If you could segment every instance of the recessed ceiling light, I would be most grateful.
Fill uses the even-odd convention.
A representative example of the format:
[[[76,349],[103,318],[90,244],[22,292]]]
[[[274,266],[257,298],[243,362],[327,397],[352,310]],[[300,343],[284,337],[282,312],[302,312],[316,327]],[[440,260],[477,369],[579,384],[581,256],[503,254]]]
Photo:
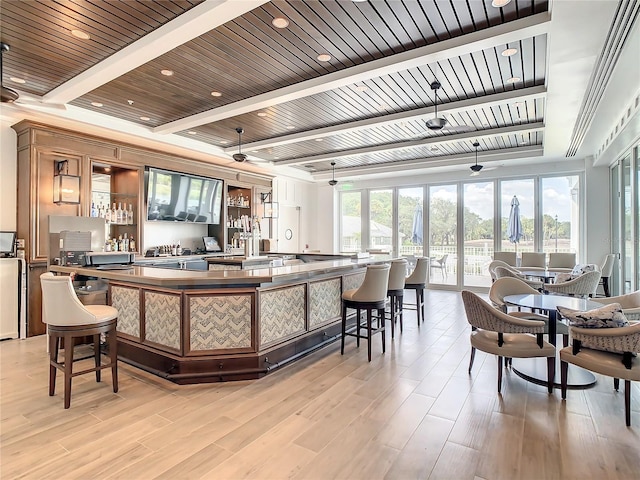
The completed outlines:
[[[91,105],[97,107],[103,107],[103,104],[99,102],[91,102]]]
[[[258,111],[257,116],[262,117],[266,117],[267,115],[267,113],[265,112],[259,112]]]
[[[221,140],[220,143],[221,144],[228,144],[229,142],[225,140]]]
[[[508,48],[504,50],[501,53],[502,56],[507,57],[514,55],[518,52],[518,50],[514,48]]]
[[[285,129],[293,130],[291,129],[295,129],[295,126],[291,125],[289,125],[285,127],[287,128]]]
[[[512,84],[519,82],[522,80],[520,77],[512,77],[506,80],[508,81],[505,82]]]
[[[323,62],[328,62],[332,59],[331,55],[324,53],[323,54],[319,54],[317,57],[317,60]]]
[[[139,119],[145,121],[149,121],[150,119],[150,117],[142,116],[138,118],[141,118]]]
[[[198,133],[195,131],[188,131],[187,133],[190,135],[195,135]]]
[[[322,142],[323,140],[323,138],[316,138],[315,141],[318,142]]]
[[[260,151],[258,150],[253,150],[249,153],[257,153]]]
[[[367,91],[368,89],[369,88],[365,85],[358,85],[354,88],[358,91],[361,92]]]
[[[167,69],[163,69],[162,71],[161,69],[161,74],[165,76],[171,76],[175,73],[171,70]]]
[[[439,151],[440,150],[438,146],[434,145],[430,147],[430,151],[435,152],[435,151]]]
[[[87,33],[83,31],[76,29],[72,29],[71,32],[71,34],[77,38],[86,40],[90,39],[90,35]]]
[[[16,83],[23,84],[27,83],[25,82],[27,81],[21,78],[15,77],[10,77],[10,80]]]
[[[511,2],[511,0],[492,0],[492,6],[497,8],[501,8],[505,6]]]
[[[212,91],[211,94],[211,96],[216,97],[221,97],[222,95],[222,93],[218,91]]]
[[[274,17],[271,22],[274,27],[281,29],[283,29],[289,26],[289,22],[286,18],[280,17]]]
[[[134,101],[129,99],[128,101],[127,99],[127,103],[130,105],[133,105],[134,103]]]

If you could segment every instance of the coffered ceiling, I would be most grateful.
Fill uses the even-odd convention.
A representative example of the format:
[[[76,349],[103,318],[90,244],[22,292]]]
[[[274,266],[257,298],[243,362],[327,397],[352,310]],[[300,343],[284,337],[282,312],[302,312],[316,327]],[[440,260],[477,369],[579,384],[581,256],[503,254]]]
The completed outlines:
[[[242,149],[253,166],[275,169],[285,166],[310,174],[316,180],[327,178],[335,160],[337,176],[470,164],[474,157],[473,141],[479,141],[479,162],[507,163],[522,158],[535,158],[566,153],[566,143],[551,153],[546,143],[549,82],[562,81],[549,76],[553,65],[549,36],[556,21],[546,0],[512,0],[502,7],[493,7],[491,0],[365,1],[158,0],[132,1],[102,0],[2,0],[0,7],[2,40],[12,48],[3,55],[3,85],[21,93],[13,108],[57,115],[97,118],[106,127],[146,131],[148,136],[162,141],[194,146],[232,165],[231,155],[239,150],[236,127],[244,128]],[[595,37],[604,39],[617,6],[614,2],[572,2],[606,18]],[[443,130],[430,130],[425,122],[435,117],[436,91],[438,116],[447,119]],[[603,44],[593,44],[587,61],[592,65]],[[72,30],[82,31],[89,39],[73,36]],[[435,79],[442,85],[437,91],[430,88]],[[275,18],[288,25],[277,29]],[[588,78],[591,68],[580,74]]]

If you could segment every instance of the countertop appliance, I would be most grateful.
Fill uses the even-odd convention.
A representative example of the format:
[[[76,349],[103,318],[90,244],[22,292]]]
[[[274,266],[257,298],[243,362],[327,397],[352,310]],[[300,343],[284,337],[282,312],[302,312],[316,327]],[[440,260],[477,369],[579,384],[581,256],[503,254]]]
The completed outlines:
[[[105,270],[110,269],[115,269],[130,268],[131,264],[135,261],[135,254],[131,252],[87,252],[83,259],[83,266],[92,267]]]

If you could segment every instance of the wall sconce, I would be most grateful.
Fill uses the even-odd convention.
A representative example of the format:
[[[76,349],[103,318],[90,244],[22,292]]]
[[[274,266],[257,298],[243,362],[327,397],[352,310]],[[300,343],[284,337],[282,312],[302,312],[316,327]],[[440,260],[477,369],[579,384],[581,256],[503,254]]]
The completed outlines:
[[[272,202],[272,193],[270,192],[268,193],[261,193],[261,201],[264,206],[264,211],[263,218],[268,218],[277,219],[279,212],[279,206],[278,202]],[[270,201],[265,201],[268,199]]]
[[[53,194],[54,197],[53,202],[58,205],[63,204],[80,204],[80,176],[68,174],[68,160],[61,160],[54,163]]]

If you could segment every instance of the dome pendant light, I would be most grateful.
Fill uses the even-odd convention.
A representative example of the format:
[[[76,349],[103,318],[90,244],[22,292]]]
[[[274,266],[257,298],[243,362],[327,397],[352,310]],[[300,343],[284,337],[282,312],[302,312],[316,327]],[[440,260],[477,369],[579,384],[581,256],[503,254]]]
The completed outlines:
[[[483,167],[483,165],[478,165],[478,152],[479,142],[475,141],[477,142],[472,143],[475,148],[475,165],[470,166],[471,171],[472,169],[472,174],[470,175],[474,176],[479,175],[479,174]]]
[[[9,88],[2,85],[1,88],[1,103],[12,103],[19,98],[19,94],[14,90]],[[9,51],[10,49],[9,45],[3,42],[0,45],[0,75],[2,72],[2,57],[4,53]]]
[[[333,161],[331,162],[332,170],[332,180],[331,180],[328,182],[330,186],[335,186],[338,182],[339,181],[335,180],[335,165],[336,165],[335,161]]]
[[[237,154],[233,154],[232,158],[237,162],[241,163],[246,161],[247,159],[247,155],[242,153],[241,148],[242,150],[242,135],[244,132],[243,127],[239,127],[235,129],[238,134],[239,139],[239,143],[238,146],[239,150]]]

